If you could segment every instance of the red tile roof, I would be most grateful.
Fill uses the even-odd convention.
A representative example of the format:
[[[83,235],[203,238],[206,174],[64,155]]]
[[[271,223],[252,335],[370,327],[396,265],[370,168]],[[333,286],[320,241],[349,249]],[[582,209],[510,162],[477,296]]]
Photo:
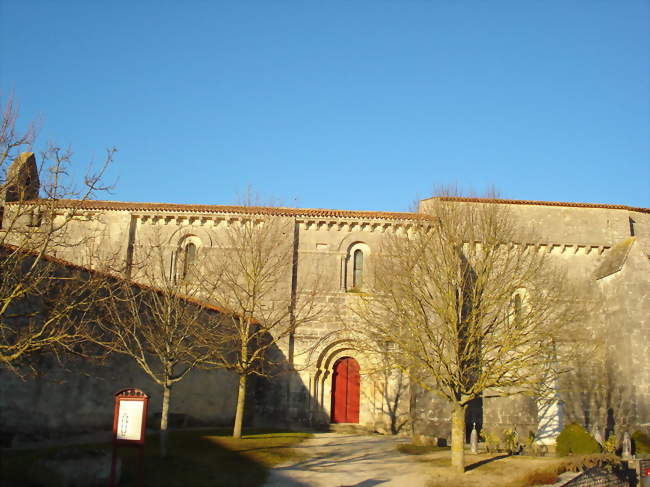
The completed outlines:
[[[412,219],[417,214],[404,212],[384,212],[319,209],[288,208],[282,207],[244,206],[222,205],[206,205],[184,204],[127,202],[96,200],[68,200],[62,199],[56,201],[56,207],[90,210],[146,211],[206,213],[234,213],[255,215],[260,214],[283,216],[301,216],[319,218],[365,218],[388,219]],[[33,201],[38,204],[38,199]]]
[[[597,204],[591,203],[567,202],[538,201],[532,200],[522,200],[500,199],[484,198],[462,197],[444,197],[439,197],[427,198],[430,199],[440,198],[445,201],[473,202],[484,203],[495,203],[519,205],[549,206],[560,207],[592,208],[611,209],[618,209],[646,213],[650,213],[650,208],[635,207],[624,205]]]
[[[318,218],[365,218],[399,220],[417,218],[419,214],[408,212],[386,212],[324,209],[248,206],[222,205],[209,205],[158,203],[128,202],[97,200],[72,200],[62,199],[56,201],[56,206],[62,208],[72,208],[88,210],[145,211],[201,213],[235,213],[252,215],[261,214],[283,216],[296,216]],[[646,213],[650,213],[650,208],[645,208],[622,205],[617,205],[586,203],[541,201],[461,197],[443,197],[428,198],[424,200],[439,198],[448,201],[544,206],[563,207],[613,209]],[[51,200],[47,200],[47,204],[51,204]],[[35,204],[40,200],[34,200]]]

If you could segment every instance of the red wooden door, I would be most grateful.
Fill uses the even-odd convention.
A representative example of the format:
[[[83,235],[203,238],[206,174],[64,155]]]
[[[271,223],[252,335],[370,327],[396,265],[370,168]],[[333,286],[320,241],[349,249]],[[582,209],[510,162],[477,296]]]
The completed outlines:
[[[338,360],[334,366],[332,385],[332,423],[359,423],[360,390],[360,368],[358,362],[349,356]]]

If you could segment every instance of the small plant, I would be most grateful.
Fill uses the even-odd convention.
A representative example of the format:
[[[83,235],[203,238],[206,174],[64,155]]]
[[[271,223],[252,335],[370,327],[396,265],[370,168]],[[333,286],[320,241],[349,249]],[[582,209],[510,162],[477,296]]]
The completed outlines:
[[[500,447],[500,438],[497,432],[490,431],[483,429],[480,434],[481,438],[485,444],[485,449],[486,447],[487,452],[497,452]]]
[[[506,451],[510,454],[516,454],[520,453],[522,446],[519,440],[519,437],[516,429],[506,429],[503,433],[503,444]]]
[[[635,454],[646,454],[650,453],[650,435],[646,434],[639,430],[638,430],[633,433],[631,437]]]
[[[556,443],[556,450],[559,456],[593,454],[600,453],[601,448],[597,441],[581,426],[575,423],[573,423],[566,426],[557,438]]]
[[[603,444],[603,449],[605,453],[613,455],[616,453],[617,445],[617,439],[616,435],[612,432],[613,433],[610,433],[607,439]]]
[[[529,455],[534,456],[538,456],[543,455],[543,446],[536,443],[536,436],[534,432],[529,430],[528,434],[522,445],[524,452]]]

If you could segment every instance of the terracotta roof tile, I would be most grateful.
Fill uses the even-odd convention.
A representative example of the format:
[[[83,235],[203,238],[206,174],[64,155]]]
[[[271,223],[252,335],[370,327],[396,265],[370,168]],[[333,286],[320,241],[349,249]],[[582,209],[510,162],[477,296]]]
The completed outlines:
[[[317,209],[252,206],[176,204],[166,203],[149,203],[96,200],[63,200],[56,200],[56,206],[63,208],[72,208],[90,210],[147,211],[206,213],[234,213],[255,215],[260,214],[283,216],[301,216],[319,218],[368,218],[401,220],[413,218],[417,214],[404,212],[384,212]]]
[[[618,209],[646,213],[650,213],[650,208],[635,207],[624,205],[617,205],[570,202],[560,202],[546,201],[524,200],[499,199],[485,198],[456,197],[435,197],[427,199],[439,198],[445,201],[474,202],[483,203],[495,203],[521,205],[549,206],[560,207],[592,208],[611,209]]]
[[[224,205],[209,205],[158,203],[128,202],[100,200],[70,200],[62,199],[56,201],[56,206],[63,208],[75,208],[89,210],[146,211],[201,213],[234,213],[254,215],[259,214],[283,216],[295,216],[319,218],[365,218],[399,220],[406,220],[420,217],[417,213],[405,212],[387,212],[302,208]],[[429,199],[440,198],[446,201],[489,203],[562,207],[614,209],[646,213],[650,213],[650,208],[645,208],[622,205],[524,200],[461,197],[434,197]],[[34,200],[35,204],[40,200]]]

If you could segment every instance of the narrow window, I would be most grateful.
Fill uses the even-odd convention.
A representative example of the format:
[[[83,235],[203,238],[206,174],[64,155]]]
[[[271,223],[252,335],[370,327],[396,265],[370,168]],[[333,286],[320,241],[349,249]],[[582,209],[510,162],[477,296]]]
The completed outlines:
[[[629,222],[630,236],[635,236],[635,225],[636,221],[631,218],[629,218]]]
[[[514,297],[514,315],[515,323],[516,325],[520,325],[522,318],[522,302],[520,294],[516,293]]]
[[[362,250],[358,249],[354,251],[353,258],[353,287],[357,289],[361,289],[363,282],[363,254]]]
[[[189,242],[185,247],[184,252],[183,271],[182,275],[183,279],[188,278],[195,261],[196,255],[196,244]]]

